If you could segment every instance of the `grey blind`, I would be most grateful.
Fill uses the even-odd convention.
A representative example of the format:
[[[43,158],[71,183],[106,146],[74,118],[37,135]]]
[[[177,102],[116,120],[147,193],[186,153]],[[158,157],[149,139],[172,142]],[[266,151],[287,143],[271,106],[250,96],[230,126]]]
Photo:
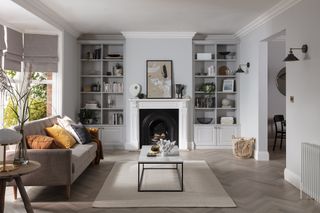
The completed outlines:
[[[58,68],[57,63],[58,65],[58,36],[54,35],[49,35],[29,34],[24,34],[24,63],[30,63],[31,67],[32,67],[32,71],[37,72],[57,72]]]
[[[7,50],[5,53],[4,68],[7,69],[17,71],[21,71],[21,63],[22,59],[23,51],[22,34],[16,31],[9,28],[7,28]]]
[[[3,55],[3,50],[7,49],[6,48],[6,46],[4,38],[4,28],[1,24],[0,26],[0,59]]]

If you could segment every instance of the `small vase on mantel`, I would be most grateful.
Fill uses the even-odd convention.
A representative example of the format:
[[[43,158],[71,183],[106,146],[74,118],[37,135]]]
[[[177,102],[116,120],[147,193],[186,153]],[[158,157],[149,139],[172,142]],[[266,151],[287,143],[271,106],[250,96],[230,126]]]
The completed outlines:
[[[22,137],[21,141],[17,144],[15,152],[14,160],[14,164],[19,165],[24,165],[28,164],[29,160],[27,154],[27,147],[25,135],[23,130],[20,130],[20,135],[21,133]]]

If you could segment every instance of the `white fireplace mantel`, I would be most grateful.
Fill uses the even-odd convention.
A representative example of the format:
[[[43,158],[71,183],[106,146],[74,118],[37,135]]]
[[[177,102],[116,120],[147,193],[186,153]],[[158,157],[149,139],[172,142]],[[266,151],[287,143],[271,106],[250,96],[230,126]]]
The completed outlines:
[[[189,139],[190,135],[189,124],[189,107],[190,99],[129,99],[130,106],[129,115],[129,123],[130,121],[129,130],[129,136],[130,134],[129,140],[127,143],[127,149],[132,150],[138,150],[140,141],[139,130],[139,109],[179,109],[179,128],[178,132],[179,140],[179,149],[191,149],[191,143]]]

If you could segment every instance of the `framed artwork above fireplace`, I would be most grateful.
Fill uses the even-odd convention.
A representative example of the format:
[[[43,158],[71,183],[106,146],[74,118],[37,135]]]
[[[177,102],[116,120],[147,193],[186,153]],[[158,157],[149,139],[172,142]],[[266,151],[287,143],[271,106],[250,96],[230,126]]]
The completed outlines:
[[[147,60],[146,65],[146,71],[147,77],[146,81],[147,89],[147,98],[155,99],[160,98],[172,98],[172,60]]]

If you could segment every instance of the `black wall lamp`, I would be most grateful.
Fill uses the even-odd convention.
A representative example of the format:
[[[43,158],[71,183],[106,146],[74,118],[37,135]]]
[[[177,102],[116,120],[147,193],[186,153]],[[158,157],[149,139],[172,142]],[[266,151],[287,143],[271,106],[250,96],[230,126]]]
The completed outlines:
[[[240,64],[238,69],[237,69],[235,73],[248,73],[250,65],[250,63],[248,62],[245,64]],[[242,69],[242,67],[244,67],[245,65],[245,70]]]
[[[299,61],[299,59],[293,54],[293,50],[301,50],[303,54],[304,53],[307,53],[308,49],[308,45],[304,44],[301,48],[290,48],[290,50],[288,56],[282,61],[286,62],[295,61]]]

